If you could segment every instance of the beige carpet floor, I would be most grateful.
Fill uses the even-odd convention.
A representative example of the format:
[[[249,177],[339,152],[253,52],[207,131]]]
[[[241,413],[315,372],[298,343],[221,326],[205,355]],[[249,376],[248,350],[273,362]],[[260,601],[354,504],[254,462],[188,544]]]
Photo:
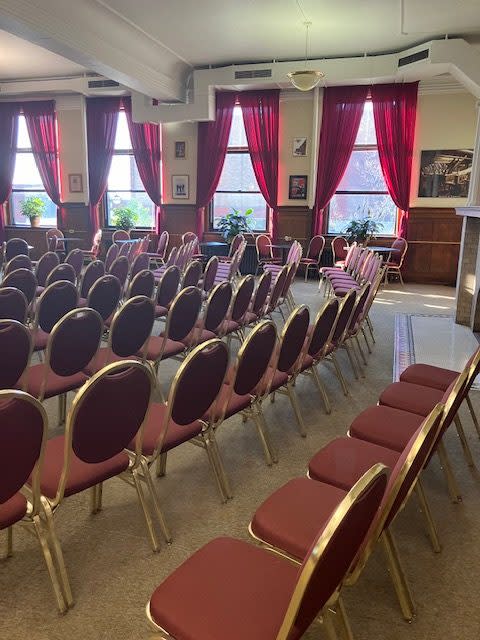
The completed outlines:
[[[67,499],[56,514],[56,528],[64,553],[76,604],[67,615],[59,616],[37,541],[17,526],[14,557],[0,562],[0,639],[57,640],[61,639],[122,640],[153,638],[143,610],[154,587],[197,548],[218,535],[229,535],[248,540],[247,525],[257,505],[274,490],[293,477],[304,474],[309,459],[323,445],[337,435],[344,435],[352,419],[364,408],[375,403],[381,390],[392,380],[394,314],[398,312],[448,313],[454,304],[454,290],[446,287],[391,285],[380,293],[372,311],[377,341],[364,379],[355,381],[345,360],[345,367],[351,396],[345,399],[333,374],[327,368],[321,371],[335,410],[326,417],[315,388],[309,379],[299,381],[297,388],[309,434],[305,440],[300,437],[286,396],[266,406],[266,417],[281,460],[271,468],[266,467],[253,426],[233,417],[218,432],[219,444],[235,497],[224,506],[219,499],[204,451],[187,444],[169,455],[166,477],[154,480],[175,541],[155,554],[151,551],[134,490],[120,481],[112,480],[104,485],[103,511],[94,517],[90,514],[88,493]],[[374,554],[358,584],[345,592],[345,601],[356,640],[425,640],[441,639],[474,640],[480,637],[480,474],[467,468],[453,430],[446,439],[462,490],[463,502],[454,506],[447,497],[443,475],[435,459],[425,474],[424,481],[443,544],[442,554],[432,554],[417,504],[413,498],[394,524],[400,551],[415,597],[419,613],[411,625],[402,620],[380,549]],[[295,283],[295,299],[316,311],[323,301],[315,284]],[[480,467],[480,443],[466,414],[464,421],[474,454]],[[174,369],[171,365],[160,370],[163,383],[166,388]],[[324,637],[321,627],[314,625],[306,636],[310,639]],[[52,425],[56,420],[56,401],[47,403]],[[440,312],[431,305],[446,307]],[[258,606],[268,606],[267,599]]]

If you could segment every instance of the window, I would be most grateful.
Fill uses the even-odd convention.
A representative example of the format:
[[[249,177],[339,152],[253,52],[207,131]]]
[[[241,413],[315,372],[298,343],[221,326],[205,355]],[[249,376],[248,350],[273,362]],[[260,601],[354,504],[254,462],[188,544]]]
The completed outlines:
[[[114,219],[115,209],[125,207],[131,208],[137,213],[136,227],[153,228],[155,224],[155,206],[146,193],[139,175],[132,148],[125,111],[121,110],[119,114],[113,155],[109,174],[105,199],[106,207],[107,226],[114,226]]]
[[[329,205],[328,228],[328,233],[341,234],[350,221],[369,217],[383,225],[381,231],[382,235],[394,235],[396,231],[397,208],[388,193],[381,169],[378,153],[373,114],[373,104],[367,100],[354,148],[345,173]]]
[[[214,230],[218,229],[218,221],[234,208],[242,212],[253,208],[253,213],[250,217],[250,224],[253,231],[265,231],[267,227],[267,205],[260,191],[253,169],[248,148],[241,107],[236,105],[233,112],[232,123],[224,165],[218,186],[213,199],[211,209],[211,228]]]
[[[46,193],[36,165],[24,116],[19,114],[16,155],[10,202],[10,221],[12,225],[30,226],[29,219],[22,215],[21,205],[26,199],[33,196],[40,197],[46,204],[45,212],[40,219],[41,226],[57,227],[57,207],[50,199]]]

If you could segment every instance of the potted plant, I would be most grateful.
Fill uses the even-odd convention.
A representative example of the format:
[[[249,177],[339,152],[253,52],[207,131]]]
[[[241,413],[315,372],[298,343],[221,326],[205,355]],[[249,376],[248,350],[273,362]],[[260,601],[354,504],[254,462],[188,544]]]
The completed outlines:
[[[349,244],[356,242],[359,244],[367,245],[370,240],[375,237],[375,234],[382,230],[383,224],[379,223],[368,217],[358,220],[352,220],[346,227],[343,232],[346,236]]]
[[[21,210],[23,215],[29,219],[32,227],[38,227],[40,223],[40,219],[45,212],[46,207],[46,203],[44,199],[39,196],[32,196],[26,197],[21,204]]]
[[[253,209],[249,209],[243,213],[232,207],[232,212],[221,218],[218,224],[218,228],[226,242],[230,243],[236,235],[243,232],[247,232],[251,230],[249,216],[253,215]]]
[[[113,209],[113,213],[112,220],[115,227],[127,231],[135,227],[138,220],[138,214],[135,208],[129,205],[120,207]]]

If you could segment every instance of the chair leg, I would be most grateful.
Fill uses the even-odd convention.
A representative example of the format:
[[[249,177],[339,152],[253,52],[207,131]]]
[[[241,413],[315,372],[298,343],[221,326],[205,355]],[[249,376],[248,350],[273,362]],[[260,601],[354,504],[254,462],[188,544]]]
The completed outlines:
[[[287,382],[286,388],[287,394],[295,414],[300,433],[303,438],[305,438],[307,434],[305,424],[300,409],[297,396],[292,384]]]
[[[57,602],[58,609],[61,613],[65,613],[67,609],[67,606],[64,599],[50,550],[40,517],[37,514],[33,519],[35,529],[41,548],[47,568]]]
[[[322,610],[322,626],[324,627],[326,635],[329,640],[338,640],[338,636],[336,630],[334,620],[334,615],[327,606]]]
[[[367,335],[363,326],[362,324],[361,330],[366,344],[367,348],[369,354],[372,354],[372,351],[369,343],[367,337]]]
[[[159,551],[159,543],[157,535],[153,526],[153,523],[150,511],[146,502],[144,493],[141,485],[141,481],[135,470],[132,474],[133,481],[142,510],[144,515],[145,521],[153,550],[155,552]]]
[[[341,385],[344,395],[347,396],[350,394],[346,385],[346,382],[340,367],[335,354],[333,353],[331,354],[332,362],[333,362],[337,377]]]
[[[335,610],[337,615],[338,625],[340,628],[340,633],[342,640],[353,640],[353,635],[348,618],[343,601],[343,597],[339,596]]]
[[[7,528],[6,535],[6,558],[8,558],[12,557],[13,553],[13,527],[11,526]]]
[[[154,506],[154,510],[165,540],[168,544],[172,542],[172,537],[160,506],[158,495],[154,486],[149,468],[146,461],[142,459],[141,466],[144,478]]]
[[[54,552],[55,558],[63,588],[64,599],[68,607],[73,607],[74,601],[61,546],[55,531],[52,511],[50,505],[46,499],[42,499],[43,508],[45,515],[45,519],[48,535]]]
[[[437,447],[437,453],[446,478],[449,493],[453,503],[457,503],[462,501],[462,497],[454,474],[451,466],[449,460],[443,441],[440,441]]]
[[[165,452],[166,453],[162,453],[157,457],[156,466],[156,476],[159,477],[164,477],[166,473],[167,457],[167,453]]]
[[[330,414],[332,410],[331,404],[329,399],[325,388],[321,380],[315,365],[311,368],[313,376],[323,401],[326,414]]]
[[[227,499],[231,499],[233,496],[229,480],[227,475],[225,469],[216,437],[212,430],[209,435],[209,439],[214,453],[218,472],[223,485],[224,492]]]
[[[394,538],[390,529],[386,529],[382,534],[381,538],[386,556],[389,570],[399,602],[403,616],[407,621],[411,621],[414,617],[415,613],[415,606],[411,592],[402,566],[400,560]]]
[[[367,326],[373,342],[374,344],[376,343],[373,331],[373,326],[371,321],[368,315],[366,317]]]
[[[102,509],[103,486],[103,481],[97,485],[97,513],[101,511]]]
[[[65,393],[58,396],[58,406],[59,422],[59,426],[65,424],[66,416],[66,393]]]
[[[434,552],[439,554],[441,551],[441,547],[436,526],[432,516],[425,492],[420,477],[418,477],[415,487],[415,492],[419,501],[421,510],[424,516],[426,522],[428,535]]]
[[[354,374],[355,379],[359,380],[359,375],[352,353],[351,353],[349,345],[345,342],[342,346],[343,346],[347,354],[352,370]]]
[[[468,393],[466,396],[466,400],[468,408],[470,413],[476,430],[479,437],[480,439],[480,426],[470,398]]]
[[[401,271],[402,270],[398,269],[399,278],[402,285],[403,286],[404,286],[404,282]]]
[[[360,353],[362,360],[365,366],[368,364],[364,353],[359,340],[358,334],[353,337],[355,337],[355,341],[357,345],[359,353]]]
[[[261,407],[253,410],[253,418],[263,449],[266,462],[268,466],[272,466],[272,464],[278,462],[278,458],[272,445],[269,438],[268,429]]]
[[[455,424],[456,428],[462,447],[463,451],[467,464],[470,468],[474,468],[475,464],[472,453],[467,440],[460,418],[457,413],[454,419]]]

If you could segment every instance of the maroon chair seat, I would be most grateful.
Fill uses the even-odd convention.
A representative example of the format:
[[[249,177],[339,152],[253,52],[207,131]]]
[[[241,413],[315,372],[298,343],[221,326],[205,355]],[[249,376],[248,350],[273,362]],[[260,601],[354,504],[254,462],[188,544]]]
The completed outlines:
[[[43,350],[46,348],[50,334],[44,331],[40,328],[35,330],[31,330],[32,334],[33,342],[33,350],[36,351]]]
[[[252,534],[262,540],[268,540],[270,544],[276,546],[295,558],[303,560],[319,532],[325,525],[338,505],[345,496],[347,491],[334,486],[303,477],[291,480],[269,496],[256,511],[251,523]]]
[[[4,503],[0,503],[0,531],[18,522],[24,517],[27,511],[27,502],[25,497],[20,493],[16,493]]]
[[[71,453],[65,487],[64,497],[78,493],[110,478],[118,475],[127,469],[129,465],[129,459],[127,454],[122,452],[102,462],[96,463],[87,463],[78,458],[72,450]],[[56,496],[64,466],[65,435],[61,435],[46,441],[45,455],[40,477],[40,487],[42,494],[52,499]]]
[[[154,591],[148,606],[150,615],[153,621],[175,638],[202,640],[271,640],[276,637],[296,582],[299,569],[296,565],[253,545],[231,538],[224,537],[215,539],[199,550],[184,563]],[[226,572],[235,578],[226,580]],[[291,635],[292,640],[301,636]]]
[[[31,395],[39,398],[42,387],[42,383],[48,370],[48,374],[43,397],[48,398],[68,392],[77,389],[83,385],[88,378],[84,373],[79,373],[69,376],[60,376],[51,371],[46,363],[39,364],[30,366],[24,375],[26,376],[27,382],[25,390]],[[17,389],[23,389],[24,380],[22,377],[17,385]]]
[[[194,331],[193,331],[182,341],[185,346],[189,348],[199,343],[204,342],[211,339],[215,339],[217,336],[217,334],[207,329],[202,329],[198,331],[199,327],[196,327]]]
[[[173,340],[167,337],[165,347],[163,350],[164,340],[164,335],[163,333],[159,336],[151,336],[148,340],[146,351],[146,359],[152,361],[157,361],[159,358],[164,359],[176,356],[184,352],[186,347],[184,342]]]
[[[300,259],[300,264],[304,264],[302,265],[309,264],[313,264],[317,263],[317,260],[312,258],[309,258],[305,257]]]
[[[350,425],[349,434],[354,438],[368,441],[398,452],[403,451],[409,440],[421,424],[423,417],[415,413],[411,413],[386,406],[373,406],[368,408],[359,414]]]
[[[240,329],[241,325],[237,322],[231,319],[227,320],[226,320],[224,327],[224,330],[225,334],[233,333],[239,329]]]
[[[378,404],[387,406],[423,416],[427,416],[436,404],[442,401],[443,395],[443,391],[405,382],[395,382],[386,387],[380,396]]]
[[[38,296],[42,294],[41,293],[45,290],[45,287],[43,286],[37,286],[36,290],[36,294],[34,295]]]
[[[411,365],[403,371],[400,377],[400,381],[404,382],[428,387],[444,391],[456,380],[460,372],[420,363]]]
[[[86,307],[87,305],[87,298],[80,297],[78,301],[77,307],[82,308]]]
[[[278,389],[287,383],[289,376],[287,372],[281,371],[277,369],[272,378],[271,369],[267,374],[265,380],[261,383],[256,391],[261,394],[266,393],[268,386],[271,392],[272,392]]]
[[[156,305],[155,306],[155,319],[159,318],[164,317],[168,314],[168,308],[158,304]]]
[[[226,375],[225,381],[218,395],[218,401],[204,417],[208,420],[216,421],[217,417],[218,408],[224,406],[225,400],[229,399],[225,410],[224,419],[227,419],[236,414],[249,407],[252,402],[252,396],[248,394],[241,395],[230,389],[232,369]]]
[[[252,311],[247,311],[245,315],[244,324],[250,324],[260,318],[260,314],[258,314]]]
[[[363,474],[367,472],[373,465],[379,462],[393,470],[400,456],[400,452],[395,451],[364,440],[350,437],[340,437],[331,441],[324,447],[310,460],[308,472],[310,478],[333,486],[348,492]]]

